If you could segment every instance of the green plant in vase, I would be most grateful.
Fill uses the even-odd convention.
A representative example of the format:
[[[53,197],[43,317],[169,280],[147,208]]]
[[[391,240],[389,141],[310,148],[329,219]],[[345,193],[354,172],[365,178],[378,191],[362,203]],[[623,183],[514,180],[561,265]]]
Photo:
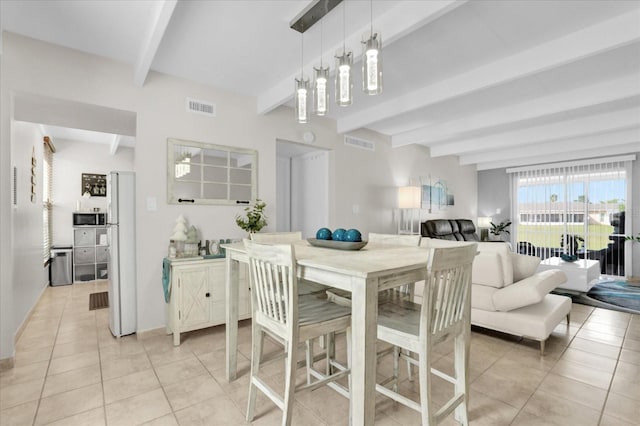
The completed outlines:
[[[497,224],[490,222],[491,227],[489,232],[496,238],[501,238],[501,234],[505,233],[506,234],[510,234],[510,232],[507,228],[513,223],[509,220],[504,220]]]
[[[254,204],[245,208],[245,216],[237,215],[235,219],[238,226],[245,231],[251,233],[259,232],[264,227],[267,225],[266,216],[263,211],[266,207],[266,203],[257,198]]]

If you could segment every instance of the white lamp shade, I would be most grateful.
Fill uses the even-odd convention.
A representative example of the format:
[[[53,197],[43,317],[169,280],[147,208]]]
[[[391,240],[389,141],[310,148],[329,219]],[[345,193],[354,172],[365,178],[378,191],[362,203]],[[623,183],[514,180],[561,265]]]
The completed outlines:
[[[308,122],[309,118],[309,100],[310,96],[309,89],[309,81],[302,76],[301,75],[300,79],[295,78],[295,116],[297,122],[303,124]]]
[[[371,34],[364,34],[362,44],[363,49],[362,54],[362,76],[363,90],[366,94],[373,95],[382,93],[382,61],[381,54],[382,46],[380,33],[371,31]]]
[[[421,202],[420,187],[414,186],[407,186],[398,188],[398,207],[402,209],[417,209],[421,207]]]
[[[313,98],[313,112],[320,117],[326,115],[328,106],[328,94],[329,68],[320,66],[319,68],[314,68]]]
[[[339,106],[348,106],[352,104],[353,100],[353,86],[352,77],[353,55],[351,51],[343,49],[336,54],[335,94],[336,102]]]
[[[481,228],[490,228],[491,226],[492,218],[490,217],[478,217],[478,227]]]

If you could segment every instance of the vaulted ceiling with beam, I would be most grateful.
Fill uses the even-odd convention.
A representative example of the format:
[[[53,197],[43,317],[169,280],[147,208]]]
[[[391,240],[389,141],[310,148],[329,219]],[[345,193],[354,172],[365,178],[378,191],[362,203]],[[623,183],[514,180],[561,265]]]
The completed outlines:
[[[341,108],[332,103],[329,116],[336,120],[338,133],[347,133],[360,128],[368,128],[390,136],[393,146],[419,144],[429,147],[432,157],[456,155],[461,164],[475,164],[479,170],[640,151],[640,0],[570,0],[372,1],[344,1],[302,35],[288,25],[311,1],[67,1],[1,1],[1,29],[128,63],[132,68],[132,82],[143,87],[150,72],[162,72],[256,98],[257,114],[267,114],[275,108],[292,107],[293,81],[300,74],[302,42],[305,74],[309,76],[320,60],[333,66],[334,55],[343,43],[354,52],[357,70],[360,65],[360,41],[373,19],[373,27],[383,33],[384,93],[370,97],[356,90],[352,107]],[[354,88],[361,87],[359,70],[354,77]]]

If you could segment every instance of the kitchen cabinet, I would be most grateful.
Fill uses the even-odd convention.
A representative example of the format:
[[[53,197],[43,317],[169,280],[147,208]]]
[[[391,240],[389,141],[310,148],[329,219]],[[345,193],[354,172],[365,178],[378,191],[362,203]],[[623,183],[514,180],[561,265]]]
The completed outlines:
[[[81,226],[73,228],[73,282],[90,281],[100,279],[108,279],[109,249],[107,235],[107,227],[103,226]]]
[[[225,323],[225,288],[226,270],[224,258],[205,259],[199,258],[189,259],[171,259],[169,270],[171,287],[169,301],[166,305],[167,315],[167,334],[173,334],[173,342],[176,346],[180,344],[180,333],[218,325]],[[250,295],[246,268],[241,268],[240,275],[239,302],[239,319],[246,319],[251,317]]]

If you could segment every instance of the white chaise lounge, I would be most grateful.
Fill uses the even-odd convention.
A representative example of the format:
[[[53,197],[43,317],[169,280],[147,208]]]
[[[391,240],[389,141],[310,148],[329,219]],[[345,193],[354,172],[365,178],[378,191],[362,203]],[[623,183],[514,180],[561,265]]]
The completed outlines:
[[[471,322],[474,325],[510,334],[540,341],[541,354],[544,354],[545,342],[553,330],[566,318],[568,325],[571,308],[571,298],[548,293],[567,280],[566,276],[561,270],[552,270],[536,273],[540,258],[513,253],[506,243],[491,243],[478,243],[478,253],[473,263],[472,281]],[[460,244],[459,242],[422,237],[421,246],[428,247],[443,247]]]

